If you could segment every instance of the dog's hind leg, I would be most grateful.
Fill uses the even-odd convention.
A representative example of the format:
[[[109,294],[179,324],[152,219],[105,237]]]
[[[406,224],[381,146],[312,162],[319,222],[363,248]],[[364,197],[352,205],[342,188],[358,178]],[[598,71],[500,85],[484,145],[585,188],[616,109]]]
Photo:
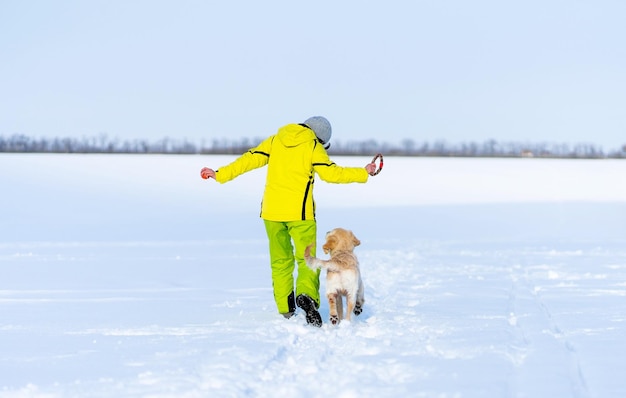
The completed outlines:
[[[328,302],[329,304],[330,322],[335,325],[338,324],[341,318],[338,312],[338,308],[341,308],[341,297],[336,293],[328,293],[327,296]]]

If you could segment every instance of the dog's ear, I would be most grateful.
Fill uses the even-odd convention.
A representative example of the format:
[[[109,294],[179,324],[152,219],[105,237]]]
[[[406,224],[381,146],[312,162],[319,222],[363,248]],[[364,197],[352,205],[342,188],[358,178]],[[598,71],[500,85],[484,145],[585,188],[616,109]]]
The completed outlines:
[[[336,247],[337,242],[337,238],[333,235],[328,235],[325,243],[322,247],[323,250],[325,254],[327,254]]]
[[[355,247],[360,245],[361,243],[359,239],[352,233],[351,232],[353,244]]]

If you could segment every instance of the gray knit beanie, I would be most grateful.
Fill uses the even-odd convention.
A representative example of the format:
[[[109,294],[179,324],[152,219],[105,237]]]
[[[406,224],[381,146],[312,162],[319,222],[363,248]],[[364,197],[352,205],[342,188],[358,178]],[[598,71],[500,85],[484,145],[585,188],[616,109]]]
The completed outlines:
[[[317,137],[325,146],[328,145],[332,135],[332,130],[330,122],[325,118],[321,116],[314,116],[304,121],[304,124],[314,131]]]

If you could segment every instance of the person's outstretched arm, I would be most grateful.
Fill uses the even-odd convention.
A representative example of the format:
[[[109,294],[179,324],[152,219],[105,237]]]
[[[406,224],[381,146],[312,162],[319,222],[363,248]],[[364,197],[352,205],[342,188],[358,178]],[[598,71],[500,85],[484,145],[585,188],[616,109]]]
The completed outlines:
[[[206,167],[202,168],[200,174],[203,179],[207,179],[212,178],[221,183],[225,183],[244,173],[263,166],[268,163],[274,136],[271,136],[256,147],[249,150],[231,163],[216,170]]]
[[[376,165],[373,163],[369,163],[364,167],[341,167],[331,161],[325,149],[320,146],[316,146],[314,150],[313,161],[313,166],[315,171],[323,181],[331,183],[351,183],[355,182],[364,183],[368,181],[368,177],[374,173],[376,169]]]

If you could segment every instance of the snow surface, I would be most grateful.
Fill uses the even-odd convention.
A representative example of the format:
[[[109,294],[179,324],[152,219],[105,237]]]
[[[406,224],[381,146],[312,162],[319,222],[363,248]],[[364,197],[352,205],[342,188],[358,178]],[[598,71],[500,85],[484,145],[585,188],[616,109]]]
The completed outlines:
[[[287,321],[277,314],[272,297],[265,232],[258,216],[265,170],[259,169],[225,185],[199,179],[201,166],[219,167],[234,158],[229,156],[88,155],[43,155],[1,154],[0,163],[1,208],[0,249],[0,397],[576,397],[622,397],[626,395],[623,367],[626,345],[626,160],[466,159],[387,158],[383,172],[365,184],[337,185],[315,182],[319,235],[336,226],[352,229],[363,243],[357,250],[365,284],[366,301],[363,315],[337,326],[308,327],[302,314]],[[370,158],[335,158],[342,165],[363,166]],[[322,302],[322,318],[328,320],[328,305]]]

